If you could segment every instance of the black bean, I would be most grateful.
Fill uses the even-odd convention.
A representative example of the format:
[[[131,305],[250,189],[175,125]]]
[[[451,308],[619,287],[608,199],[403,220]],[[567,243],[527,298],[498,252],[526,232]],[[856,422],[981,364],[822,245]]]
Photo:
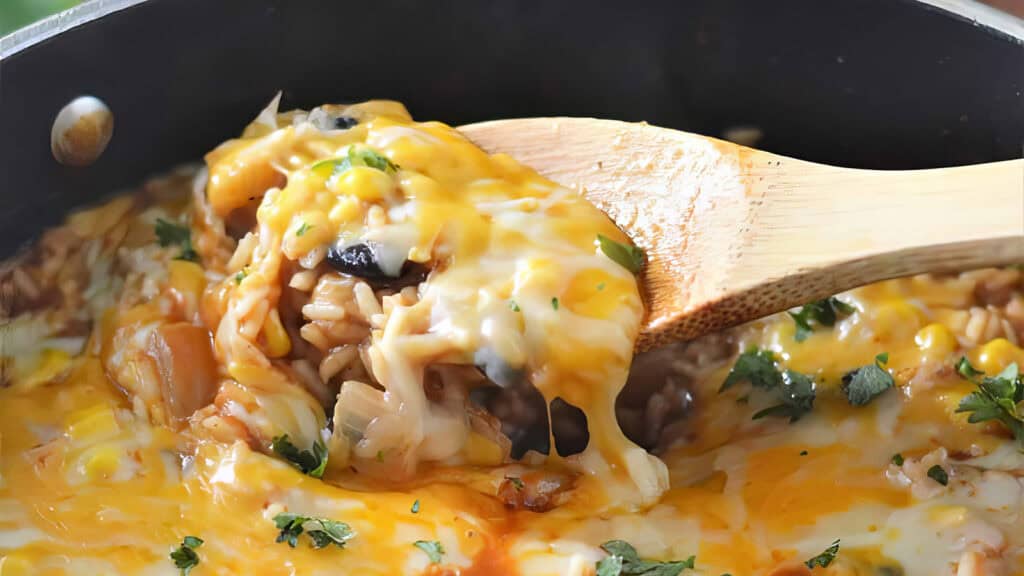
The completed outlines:
[[[343,247],[335,245],[330,248],[326,258],[329,264],[337,271],[363,279],[375,289],[386,288],[399,290],[407,286],[415,286],[424,281],[431,270],[424,264],[407,261],[403,263],[398,276],[390,276],[380,268],[375,248],[372,243],[361,243]]]
[[[338,116],[333,119],[334,128],[339,129],[349,129],[358,124],[358,120],[352,117],[341,115],[343,116]]]
[[[555,446],[559,455],[564,457],[582,452],[587,446],[589,442],[589,430],[586,415],[581,409],[565,401],[560,397],[556,397],[550,404],[551,430],[555,440]]]
[[[388,280],[390,277],[383,272],[378,263],[376,254],[372,246],[368,244],[362,243],[343,247],[336,245],[331,247],[328,251],[326,258],[329,264],[340,272],[372,281]]]

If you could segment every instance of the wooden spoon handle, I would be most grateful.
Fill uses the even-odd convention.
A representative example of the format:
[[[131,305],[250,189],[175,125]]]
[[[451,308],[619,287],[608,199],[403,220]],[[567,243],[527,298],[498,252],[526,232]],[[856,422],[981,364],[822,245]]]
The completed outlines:
[[[905,171],[881,171],[838,168],[789,158],[702,136],[640,124],[578,118],[536,118],[482,123],[459,128],[485,150],[507,153],[557,182],[575,188],[610,215],[649,254],[644,276],[649,313],[637,346],[641,350],[747,321],[874,281],[915,274],[1024,263],[1024,160],[944,169]]]

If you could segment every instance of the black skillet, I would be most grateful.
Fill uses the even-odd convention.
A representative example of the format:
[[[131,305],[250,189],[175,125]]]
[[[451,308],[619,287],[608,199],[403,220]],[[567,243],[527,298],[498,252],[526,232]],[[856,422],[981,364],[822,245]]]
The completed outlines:
[[[141,182],[147,175],[195,158],[241,129],[280,88],[286,107],[383,97],[405,101],[415,116],[461,123],[500,117],[570,115],[640,120],[715,136],[736,125],[753,125],[764,131],[758,148],[829,164],[877,168],[920,168],[1020,158],[1024,124],[1024,22],[967,0],[695,0],[433,1],[401,0],[98,0],[0,40],[0,257],[8,254],[71,208]],[[110,146],[96,164],[86,168],[67,168],[54,162],[48,142],[55,112],[80,93],[98,96],[112,108],[117,123]]]

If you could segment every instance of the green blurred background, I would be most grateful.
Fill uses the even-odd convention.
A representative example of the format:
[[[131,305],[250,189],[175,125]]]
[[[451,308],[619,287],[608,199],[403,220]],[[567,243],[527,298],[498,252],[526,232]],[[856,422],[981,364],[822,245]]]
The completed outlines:
[[[30,23],[49,15],[71,7],[78,4],[81,0],[0,0],[0,36],[4,35]]]

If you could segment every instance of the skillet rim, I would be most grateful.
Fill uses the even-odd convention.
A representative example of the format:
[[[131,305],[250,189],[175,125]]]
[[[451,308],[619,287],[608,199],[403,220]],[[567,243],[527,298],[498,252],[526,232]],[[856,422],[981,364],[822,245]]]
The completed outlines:
[[[27,50],[68,30],[74,29],[120,11],[128,9],[151,0],[92,0],[53,15],[15,31],[0,38],[0,61]],[[1002,11],[976,0],[909,0],[925,8],[941,12],[950,17],[973,23],[991,35],[1002,36],[1024,47],[1024,19]]]

